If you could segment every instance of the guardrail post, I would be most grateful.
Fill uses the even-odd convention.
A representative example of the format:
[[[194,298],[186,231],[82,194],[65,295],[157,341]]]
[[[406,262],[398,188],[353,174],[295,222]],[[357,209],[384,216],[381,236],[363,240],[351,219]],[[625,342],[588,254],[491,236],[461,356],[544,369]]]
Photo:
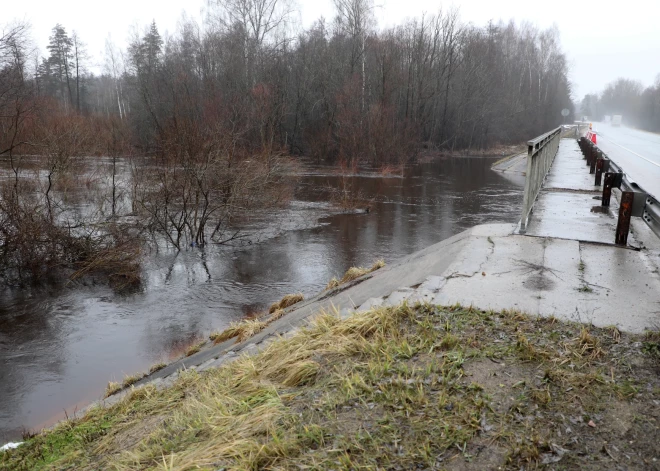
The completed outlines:
[[[623,246],[627,245],[627,239],[629,231],[634,199],[634,192],[624,191],[622,193],[616,232],[615,243],[617,245]]]
[[[583,158],[586,158],[586,154],[585,147],[586,138],[584,136],[579,138],[578,142],[581,153],[582,151]]]
[[[597,150],[596,148],[593,144],[591,147],[590,162],[589,160],[590,170],[590,174],[594,174],[595,172],[596,163],[597,157]]]
[[[584,151],[584,156],[586,160],[586,164],[588,167],[590,160],[591,145],[589,141],[588,141],[585,142]]]
[[[623,173],[617,173],[607,172],[605,175],[601,205],[605,207],[610,207],[611,192],[612,188],[620,188],[623,176]]]
[[[598,157],[596,162],[595,181],[595,186],[600,186],[601,184],[602,176],[604,165],[604,161],[606,161],[602,158],[602,154],[599,150],[598,155]]]

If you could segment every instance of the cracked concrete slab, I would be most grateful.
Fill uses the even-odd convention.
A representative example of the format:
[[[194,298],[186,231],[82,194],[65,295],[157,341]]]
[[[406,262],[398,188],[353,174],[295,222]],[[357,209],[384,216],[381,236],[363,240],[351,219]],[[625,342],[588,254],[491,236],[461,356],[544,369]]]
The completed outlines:
[[[615,325],[621,330],[635,332],[657,328],[660,324],[660,277],[650,269],[645,252],[610,246],[549,238],[532,238],[524,236],[513,236],[505,238],[494,238],[495,246],[494,252],[487,261],[484,255],[483,271],[472,276],[451,278],[433,299],[432,303],[444,305],[458,303],[496,310],[514,308],[534,314],[593,324],[600,327]]]
[[[618,212],[618,204],[612,199],[612,206],[603,209],[600,205],[600,200],[594,200],[592,195],[588,194],[556,192],[542,192],[534,207],[528,226],[527,235],[606,243],[610,244],[614,243]],[[595,212],[592,208],[598,208]]]

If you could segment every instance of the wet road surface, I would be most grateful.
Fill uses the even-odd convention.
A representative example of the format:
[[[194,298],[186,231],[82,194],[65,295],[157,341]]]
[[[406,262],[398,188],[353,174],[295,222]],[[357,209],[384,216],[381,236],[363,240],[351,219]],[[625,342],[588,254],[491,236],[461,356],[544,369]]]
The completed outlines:
[[[595,123],[594,128],[597,132],[597,144],[609,158],[622,167],[625,173],[645,190],[660,199],[660,135],[623,126],[617,127],[603,123]]]

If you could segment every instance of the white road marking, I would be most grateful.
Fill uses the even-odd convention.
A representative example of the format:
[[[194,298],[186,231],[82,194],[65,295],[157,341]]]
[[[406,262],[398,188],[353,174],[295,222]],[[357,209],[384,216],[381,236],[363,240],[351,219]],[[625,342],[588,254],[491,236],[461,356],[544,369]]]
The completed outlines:
[[[645,157],[619,144],[608,138],[605,139],[607,140],[613,144],[625,150],[642,159],[660,168],[660,164]],[[598,136],[602,138],[602,134]]]

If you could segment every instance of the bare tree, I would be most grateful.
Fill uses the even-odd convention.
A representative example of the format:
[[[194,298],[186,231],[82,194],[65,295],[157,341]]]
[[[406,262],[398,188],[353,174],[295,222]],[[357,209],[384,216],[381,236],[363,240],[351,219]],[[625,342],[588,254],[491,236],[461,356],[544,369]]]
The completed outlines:
[[[120,120],[124,119],[126,116],[126,107],[123,93],[121,76],[123,68],[121,55],[116,51],[116,47],[108,37],[105,42],[105,72],[110,75],[112,79],[114,87],[114,93],[116,96],[116,100],[117,110]]]
[[[361,90],[361,104],[363,112],[365,105],[366,69],[365,71],[366,55],[365,45],[368,28],[375,23],[373,12],[374,7],[372,0],[333,0],[337,13],[337,21],[340,28],[350,36],[353,44],[351,62],[351,68],[353,69],[359,61],[360,67],[361,81],[362,85]]]
[[[71,36],[72,50],[72,58],[75,69],[76,103],[76,109],[80,114],[81,110],[81,73],[84,73],[85,69],[84,61],[88,60],[88,56],[85,44],[80,39],[76,31],[73,31]]]

